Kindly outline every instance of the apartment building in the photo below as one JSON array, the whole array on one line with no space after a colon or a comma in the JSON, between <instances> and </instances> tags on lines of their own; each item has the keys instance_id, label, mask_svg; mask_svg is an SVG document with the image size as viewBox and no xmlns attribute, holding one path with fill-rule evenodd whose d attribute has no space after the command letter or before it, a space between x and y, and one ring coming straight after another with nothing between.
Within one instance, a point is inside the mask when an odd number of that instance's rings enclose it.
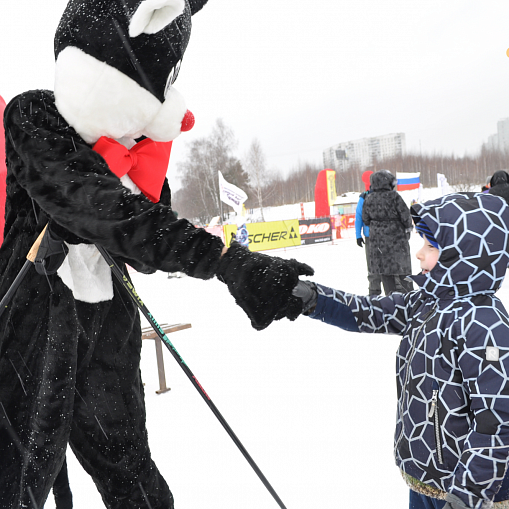
<instances>
[{"instance_id":1,"label":"apartment building","mask_svg":"<svg viewBox=\"0 0 509 509\"><path fill-rule=\"evenodd\" d=\"M339 172L344 171L355 165L363 169L369 166L372 166L375 161L382 161L383 159L405 154L406 147L405 133L396 133L379 136L343 142L328 148L323 151L323 159L324 167L332 169Z\"/></svg>"}]
</instances>

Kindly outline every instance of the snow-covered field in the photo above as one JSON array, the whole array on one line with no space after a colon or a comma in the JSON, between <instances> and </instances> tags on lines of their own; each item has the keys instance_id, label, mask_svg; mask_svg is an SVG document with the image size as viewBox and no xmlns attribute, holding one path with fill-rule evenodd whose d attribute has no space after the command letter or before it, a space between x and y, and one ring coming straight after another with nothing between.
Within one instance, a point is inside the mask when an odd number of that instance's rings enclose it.
<instances>
[{"instance_id":1,"label":"snow-covered field","mask_svg":"<svg viewBox=\"0 0 509 509\"><path fill-rule=\"evenodd\" d=\"M407 508L408 491L393 461L392 444L396 397L394 369L398 336L349 333L301 316L294 322L280 321L259 332L251 328L247 318L228 293L226 286L217 280L203 281L190 278L168 279L165 273L150 275L133 274L134 284L149 309L160 323L192 323L192 328L169 335L178 351L274 488L288 509L324 509L380 507ZM177 509L270 509L278 506L168 351L164 350L167 383L171 391L157 396L158 382L154 342L145 339L142 357L142 372L145 384L149 434L153 456L173 492ZM316 271L314 281L364 295L367 289L364 253L351 236L327 244L274 251L270 254L297 259L313 266ZM70 478L76 509L101 508L102 502L91 480L69 451ZM507 282L498 295L509 306L509 286ZM420 247L421 239L414 233L411 240L413 254ZM45 509L55 508L51 493ZM414 270L418 272L418 261L414 259Z\"/></svg>"}]
</instances>

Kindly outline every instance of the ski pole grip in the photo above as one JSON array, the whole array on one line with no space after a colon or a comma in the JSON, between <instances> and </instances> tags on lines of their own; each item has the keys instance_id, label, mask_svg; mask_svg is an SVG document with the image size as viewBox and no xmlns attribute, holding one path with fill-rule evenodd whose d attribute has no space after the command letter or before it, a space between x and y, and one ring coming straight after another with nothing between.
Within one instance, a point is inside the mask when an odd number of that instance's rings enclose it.
<instances>
[{"instance_id":1,"label":"ski pole grip","mask_svg":"<svg viewBox=\"0 0 509 509\"><path fill-rule=\"evenodd\" d=\"M30 262L35 263L35 260L42 240L46 232L48 225L46 225L32 246L27 256L27 258Z\"/></svg>"}]
</instances>

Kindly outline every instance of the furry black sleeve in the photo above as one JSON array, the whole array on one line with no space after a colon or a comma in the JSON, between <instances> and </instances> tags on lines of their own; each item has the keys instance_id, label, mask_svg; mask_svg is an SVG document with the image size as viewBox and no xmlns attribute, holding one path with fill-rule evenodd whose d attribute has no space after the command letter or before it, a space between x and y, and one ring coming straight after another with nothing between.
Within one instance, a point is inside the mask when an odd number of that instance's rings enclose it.
<instances>
[{"instance_id":1,"label":"furry black sleeve","mask_svg":"<svg viewBox=\"0 0 509 509\"><path fill-rule=\"evenodd\" d=\"M110 170L103 158L90 147L63 118L57 110L52 92L39 90L24 93L12 100L5 110L6 144L6 155L9 173L21 187L40 207L52 221L86 241L104 246L112 255L132 260L162 271L182 271L194 277L207 279L215 275L224 243L218 238L182 219L177 221L170 207L160 203L154 204L142 195L135 195L121 185L120 181ZM17 204L10 203L14 210Z\"/></svg>"}]
</instances>

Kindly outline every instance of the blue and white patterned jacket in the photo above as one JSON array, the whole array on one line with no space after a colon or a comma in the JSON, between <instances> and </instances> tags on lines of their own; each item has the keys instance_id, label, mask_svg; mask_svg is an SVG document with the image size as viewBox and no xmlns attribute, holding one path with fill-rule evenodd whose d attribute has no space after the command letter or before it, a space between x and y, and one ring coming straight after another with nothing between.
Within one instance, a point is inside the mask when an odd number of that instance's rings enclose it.
<instances>
[{"instance_id":1,"label":"blue and white patterned jacket","mask_svg":"<svg viewBox=\"0 0 509 509\"><path fill-rule=\"evenodd\" d=\"M432 497L445 498L447 492L457 496L469 507L476 509L490 507L506 473L509 450L509 317L500 300L494 295L504 279L509 260L509 208L504 200L493 195L467 193L450 195L412 208L415 223L423 219L432 231L440 247L440 256L437 265L427 274L412 277L421 289L409 293L373 298L358 296L318 285L318 302L311 317L350 330L362 332L398 334L402 336L397 355L398 406L395 439L395 462L407 476L418 481L413 488L422 486ZM495 500L508 500L509 496L505 484Z\"/></svg>"}]
</instances>

